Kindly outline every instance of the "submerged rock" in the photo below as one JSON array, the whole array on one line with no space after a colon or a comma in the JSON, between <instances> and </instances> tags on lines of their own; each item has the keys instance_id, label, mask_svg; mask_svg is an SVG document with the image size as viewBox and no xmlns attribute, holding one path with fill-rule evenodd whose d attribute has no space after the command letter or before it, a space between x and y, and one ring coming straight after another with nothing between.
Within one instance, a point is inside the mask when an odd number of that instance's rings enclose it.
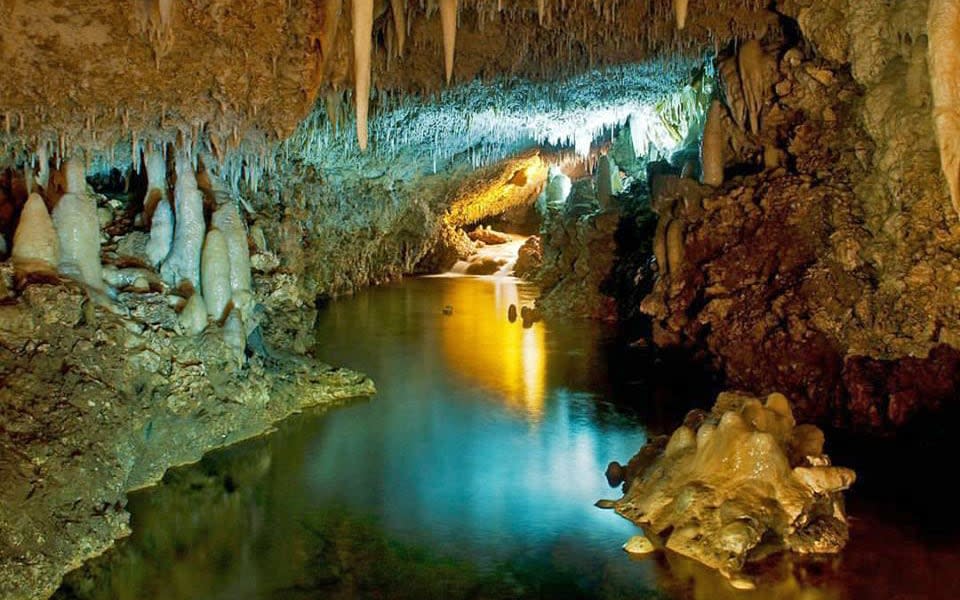
<instances>
[{"instance_id":1,"label":"submerged rock","mask_svg":"<svg viewBox=\"0 0 960 600\"><path fill-rule=\"evenodd\" d=\"M771 394L765 401L734 393L722 393L709 414L697 413L671 435L652 440L624 467L626 495L616 505L616 512L643 527L648 535L661 535L666 548L717 569L730 578L741 571L747 562L786 550L801 553L837 553L843 548L849 536L841 493L855 481L855 473L849 469L831 466L828 457L822 453L822 432L809 425L796 426L788 400L781 394Z\"/></svg>"}]
</instances>

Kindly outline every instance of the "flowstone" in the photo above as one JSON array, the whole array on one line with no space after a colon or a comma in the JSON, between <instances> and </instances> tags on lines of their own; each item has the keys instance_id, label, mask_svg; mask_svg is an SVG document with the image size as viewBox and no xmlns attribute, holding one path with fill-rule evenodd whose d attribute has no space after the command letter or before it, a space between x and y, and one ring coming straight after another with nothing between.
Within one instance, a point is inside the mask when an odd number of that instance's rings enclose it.
<instances>
[{"instance_id":1,"label":"flowstone","mask_svg":"<svg viewBox=\"0 0 960 600\"><path fill-rule=\"evenodd\" d=\"M805 554L839 553L849 538L842 493L856 480L853 470L831 465L829 457L823 453L824 433L813 425L796 425L788 400L781 394L771 394L765 401L734 393L722 393L710 413L693 410L674 434L651 440L625 467L625 495L613 506L619 514L643 527L648 537L657 538L666 548L716 569L728 577L735 577L747 563L785 550Z\"/></svg>"}]
</instances>

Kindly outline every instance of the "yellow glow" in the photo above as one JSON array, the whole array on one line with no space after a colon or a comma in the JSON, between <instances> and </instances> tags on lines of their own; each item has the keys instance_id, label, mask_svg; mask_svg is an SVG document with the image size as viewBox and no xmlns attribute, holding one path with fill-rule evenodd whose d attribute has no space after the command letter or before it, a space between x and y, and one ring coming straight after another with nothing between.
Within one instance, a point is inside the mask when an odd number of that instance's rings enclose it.
<instances>
[{"instance_id":1,"label":"yellow glow","mask_svg":"<svg viewBox=\"0 0 960 600\"><path fill-rule=\"evenodd\" d=\"M530 204L539 192L546 180L548 167L538 154L507 160L479 172L476 177L462 186L462 190L457 197L453 199L445 219L447 223L453 226L461 226L479 221L483 218L503 213L510 209ZM514 179L518 173L522 173L526 176ZM514 183L523 180L522 186Z\"/></svg>"},{"instance_id":2,"label":"yellow glow","mask_svg":"<svg viewBox=\"0 0 960 600\"><path fill-rule=\"evenodd\" d=\"M530 328L524 329L519 319L513 323L508 322L507 313L510 304L521 305L521 299L516 283L509 279L475 283L490 286L482 294L472 285L451 285L445 290L444 303L455 308L453 314L445 320L442 330L443 354L452 371L478 386L495 391L503 397L511 408L523 411L531 421L537 422L542 418L546 381L546 361L545 332L541 323L536 323ZM489 302L492 294L494 302Z\"/></svg>"}]
</instances>

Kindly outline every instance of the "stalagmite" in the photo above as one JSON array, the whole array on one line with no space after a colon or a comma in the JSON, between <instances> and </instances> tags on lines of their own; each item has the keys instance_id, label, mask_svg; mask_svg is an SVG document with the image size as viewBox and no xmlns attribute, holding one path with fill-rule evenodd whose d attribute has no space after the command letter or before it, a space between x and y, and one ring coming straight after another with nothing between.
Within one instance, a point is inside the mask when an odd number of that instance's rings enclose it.
<instances>
[{"instance_id":1,"label":"stalagmite","mask_svg":"<svg viewBox=\"0 0 960 600\"><path fill-rule=\"evenodd\" d=\"M213 215L211 221L212 226L221 231L225 240L228 249L230 269L230 283L233 300L235 305L242 313L247 314L252 307L253 298L251 292L251 267L247 232L235 202L224 203Z\"/></svg>"},{"instance_id":2,"label":"stalagmite","mask_svg":"<svg viewBox=\"0 0 960 600\"><path fill-rule=\"evenodd\" d=\"M365 151L367 147L368 137L367 121L368 117L371 71L373 0L353 0L353 25L355 92L356 113L358 145L361 151Z\"/></svg>"},{"instance_id":3,"label":"stalagmite","mask_svg":"<svg viewBox=\"0 0 960 600\"><path fill-rule=\"evenodd\" d=\"M193 294L186 304L178 317L179 322L184 331L188 335L197 335L205 329L208 321L207 312L203 296L198 292Z\"/></svg>"},{"instance_id":4,"label":"stalagmite","mask_svg":"<svg viewBox=\"0 0 960 600\"><path fill-rule=\"evenodd\" d=\"M405 8L405 0L391 0L391 8L393 16L398 45L398 56L402 56L404 52L406 37Z\"/></svg>"},{"instance_id":5,"label":"stalagmite","mask_svg":"<svg viewBox=\"0 0 960 600\"><path fill-rule=\"evenodd\" d=\"M569 177L562 173L555 165L551 165L548 170L547 183L542 194L538 200L538 210L544 215L549 208L561 208L564 206L572 188L572 183Z\"/></svg>"},{"instance_id":6,"label":"stalagmite","mask_svg":"<svg viewBox=\"0 0 960 600\"><path fill-rule=\"evenodd\" d=\"M146 248L147 257L151 265L155 267L159 266L170 253L174 236L174 216L168 199L164 198L155 206L150 227L150 239Z\"/></svg>"},{"instance_id":7,"label":"stalagmite","mask_svg":"<svg viewBox=\"0 0 960 600\"><path fill-rule=\"evenodd\" d=\"M55 272L59 259L59 243L58 236L44 201L39 194L33 193L29 197L21 212L20 218L14 234L11 257L17 271L21 273L38 272Z\"/></svg>"},{"instance_id":8,"label":"stalagmite","mask_svg":"<svg viewBox=\"0 0 960 600\"><path fill-rule=\"evenodd\" d=\"M76 159L66 160L63 166L63 171L66 181L66 189L67 193L82 194L87 194L87 186L85 174L85 167L83 161Z\"/></svg>"},{"instance_id":9,"label":"stalagmite","mask_svg":"<svg viewBox=\"0 0 960 600\"><path fill-rule=\"evenodd\" d=\"M148 181L146 194L143 203L146 222L150 222L155 209L161 201L166 199L167 195L166 172L166 163L163 152L149 147L145 151L145 160L147 177Z\"/></svg>"},{"instance_id":10,"label":"stalagmite","mask_svg":"<svg viewBox=\"0 0 960 600\"><path fill-rule=\"evenodd\" d=\"M243 365L245 358L244 352L246 348L246 332L244 327L242 318L237 311L232 311L226 319L223 328L223 339L227 346L234 352L239 366Z\"/></svg>"},{"instance_id":11,"label":"stalagmite","mask_svg":"<svg viewBox=\"0 0 960 600\"><path fill-rule=\"evenodd\" d=\"M601 208L605 210L612 206L612 197L621 191L619 188L619 172L612 158L607 155L602 155L598 161L596 180L597 198Z\"/></svg>"},{"instance_id":12,"label":"stalagmite","mask_svg":"<svg viewBox=\"0 0 960 600\"><path fill-rule=\"evenodd\" d=\"M677 29L682 31L685 27L688 8L688 0L673 0L673 5Z\"/></svg>"},{"instance_id":13,"label":"stalagmite","mask_svg":"<svg viewBox=\"0 0 960 600\"><path fill-rule=\"evenodd\" d=\"M448 86L452 80L457 30L457 10L458 0L440 0L440 5L439 5L443 39L445 74L445 79Z\"/></svg>"},{"instance_id":14,"label":"stalagmite","mask_svg":"<svg viewBox=\"0 0 960 600\"><path fill-rule=\"evenodd\" d=\"M931 0L928 9L928 57L933 99L933 114L940 155L942 171L947 181L953 206L956 212L960 215L960 0Z\"/></svg>"},{"instance_id":15,"label":"stalagmite","mask_svg":"<svg viewBox=\"0 0 960 600\"><path fill-rule=\"evenodd\" d=\"M216 321L220 321L224 316L227 307L231 299L230 270L229 254L226 241L221 231L212 228L207 234L202 253L202 264L201 268L203 292L207 314Z\"/></svg>"},{"instance_id":16,"label":"stalagmite","mask_svg":"<svg viewBox=\"0 0 960 600\"><path fill-rule=\"evenodd\" d=\"M724 136L722 120L722 113L723 109L719 100L713 100L709 109L701 143L702 183L715 187L722 185L724 178Z\"/></svg>"},{"instance_id":17,"label":"stalagmite","mask_svg":"<svg viewBox=\"0 0 960 600\"><path fill-rule=\"evenodd\" d=\"M67 182L67 193L61 197L53 212L53 223L58 235L60 250L59 270L63 274L83 282L95 289L103 289L102 269L100 259L100 237L96 201L86 191L83 162L77 159L69 159L64 166Z\"/></svg>"},{"instance_id":18,"label":"stalagmite","mask_svg":"<svg viewBox=\"0 0 960 600\"><path fill-rule=\"evenodd\" d=\"M759 119L761 110L767 94L766 74L767 58L761 45L757 40L750 40L741 46L738 56L738 65L740 78L747 111L749 117L750 131L755 134L759 132Z\"/></svg>"},{"instance_id":19,"label":"stalagmite","mask_svg":"<svg viewBox=\"0 0 960 600\"><path fill-rule=\"evenodd\" d=\"M684 233L685 227L682 219L677 218L670 221L667 225L665 231L665 256L667 267L667 273L677 273L682 267L685 252L684 241Z\"/></svg>"},{"instance_id":20,"label":"stalagmite","mask_svg":"<svg viewBox=\"0 0 960 600\"><path fill-rule=\"evenodd\" d=\"M176 220L172 248L161 268L162 275L167 284L178 285L186 281L196 290L200 290L200 258L206 229L203 211L203 196L198 188L189 153L180 150L176 157L176 166L177 178L174 195L174 204Z\"/></svg>"}]
</instances>

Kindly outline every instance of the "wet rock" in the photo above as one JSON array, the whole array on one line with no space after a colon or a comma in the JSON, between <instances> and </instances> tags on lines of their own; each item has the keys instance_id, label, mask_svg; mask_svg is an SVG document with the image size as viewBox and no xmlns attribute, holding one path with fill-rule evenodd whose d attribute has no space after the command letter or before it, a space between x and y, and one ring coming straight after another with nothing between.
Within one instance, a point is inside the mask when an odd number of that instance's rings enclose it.
<instances>
[{"instance_id":1,"label":"wet rock","mask_svg":"<svg viewBox=\"0 0 960 600\"><path fill-rule=\"evenodd\" d=\"M481 276L492 275L499 271L507 262L502 259L495 259L487 257L480 257L469 264L465 272L469 275L477 275Z\"/></svg>"},{"instance_id":2,"label":"wet rock","mask_svg":"<svg viewBox=\"0 0 960 600\"><path fill-rule=\"evenodd\" d=\"M797 433L790 405L781 394L772 394L762 401L744 394L720 394L710 415L699 414L686 420L697 427L683 425L665 442L653 440L627 466L631 480L624 497L617 504L616 511L648 531L663 534L666 547L735 578L748 561L779 551L837 553L844 547L848 535L841 493L856 480L852 470L833 466L804 467L792 464L790 445L794 438L811 437L809 427Z\"/></svg>"},{"instance_id":3,"label":"wet rock","mask_svg":"<svg viewBox=\"0 0 960 600\"><path fill-rule=\"evenodd\" d=\"M508 315L508 321L512 323L516 321L518 315L517 308L515 304L511 304L508 309L507 317Z\"/></svg>"},{"instance_id":4,"label":"wet rock","mask_svg":"<svg viewBox=\"0 0 960 600\"><path fill-rule=\"evenodd\" d=\"M415 272L420 273L439 273L448 271L459 261L468 259L475 252L476 246L462 229L444 225L439 231L434 245L424 257L417 264Z\"/></svg>"},{"instance_id":5,"label":"wet rock","mask_svg":"<svg viewBox=\"0 0 960 600\"><path fill-rule=\"evenodd\" d=\"M488 245L498 245L507 243L510 241L510 237L503 233L492 230L492 229L480 226L467 234L470 240L476 242L481 242Z\"/></svg>"},{"instance_id":6,"label":"wet rock","mask_svg":"<svg viewBox=\"0 0 960 600\"><path fill-rule=\"evenodd\" d=\"M610 487L616 487L622 484L625 478L625 472L623 466L614 460L608 464L605 473L605 477Z\"/></svg>"},{"instance_id":7,"label":"wet rock","mask_svg":"<svg viewBox=\"0 0 960 600\"><path fill-rule=\"evenodd\" d=\"M543 261L543 254L539 236L531 236L519 249L517 260L514 269L514 275L521 278L528 279L535 275L538 270L541 266Z\"/></svg>"},{"instance_id":8,"label":"wet rock","mask_svg":"<svg viewBox=\"0 0 960 600\"><path fill-rule=\"evenodd\" d=\"M623 550L632 555L644 555L652 553L656 551L655 547L647 537L642 535L638 535L630 538L623 546Z\"/></svg>"},{"instance_id":9,"label":"wet rock","mask_svg":"<svg viewBox=\"0 0 960 600\"><path fill-rule=\"evenodd\" d=\"M604 213L590 212L579 218L573 218L558 212L551 213L543 227L541 238L543 253L542 267L537 272L536 280L542 290L538 305L545 315L558 315L613 320L617 315L616 300L605 292L604 285L614 268L616 260L616 241L615 236L620 220L619 212L612 210Z\"/></svg>"}]
</instances>

